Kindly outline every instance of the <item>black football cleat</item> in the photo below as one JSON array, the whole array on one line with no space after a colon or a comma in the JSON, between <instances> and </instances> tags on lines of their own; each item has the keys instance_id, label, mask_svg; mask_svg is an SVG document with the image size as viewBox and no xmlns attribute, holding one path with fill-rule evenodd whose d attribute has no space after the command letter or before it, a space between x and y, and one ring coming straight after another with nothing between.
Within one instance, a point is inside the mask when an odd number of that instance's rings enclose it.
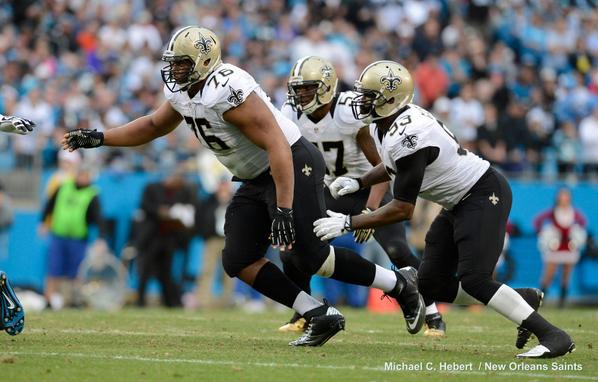
<instances>
[{"instance_id":1,"label":"black football cleat","mask_svg":"<svg viewBox=\"0 0 598 382\"><path fill-rule=\"evenodd\" d=\"M446 334L446 325L442 318L441 314L437 312L433 314L427 315L425 316L425 320L426 328L424 332L424 336L431 337L444 337Z\"/></svg>"},{"instance_id":2,"label":"black football cleat","mask_svg":"<svg viewBox=\"0 0 598 382\"><path fill-rule=\"evenodd\" d=\"M516 358L553 358L562 356L575 350L575 345L570 336L565 332L559 329L556 329L547 334L540 340L540 344L534 347L528 351L517 355Z\"/></svg>"},{"instance_id":3,"label":"black football cleat","mask_svg":"<svg viewBox=\"0 0 598 382\"><path fill-rule=\"evenodd\" d=\"M344 330L345 326L345 318L338 310L331 306L330 307L325 300L325 304L321 307L317 308L312 311L313 316L307 312L305 316L312 316L308 321L307 328L302 336L296 340L289 343L292 346L322 346L331 338L341 330Z\"/></svg>"},{"instance_id":4,"label":"black football cleat","mask_svg":"<svg viewBox=\"0 0 598 382\"><path fill-rule=\"evenodd\" d=\"M540 289L534 288L522 288L516 290L532 308L537 311L543 302L544 294ZM532 335L532 332L525 328L519 326L517 329L517 334L515 346L519 349L523 349Z\"/></svg>"},{"instance_id":5,"label":"black football cleat","mask_svg":"<svg viewBox=\"0 0 598 382\"><path fill-rule=\"evenodd\" d=\"M425 319L425 304L423 298L419 293L418 289L417 272L416 268L410 267L401 268L394 273L397 275L397 282L394 289L386 294L396 299L400 306L406 322L407 330L410 334L415 334L419 332L423 326Z\"/></svg>"}]
</instances>

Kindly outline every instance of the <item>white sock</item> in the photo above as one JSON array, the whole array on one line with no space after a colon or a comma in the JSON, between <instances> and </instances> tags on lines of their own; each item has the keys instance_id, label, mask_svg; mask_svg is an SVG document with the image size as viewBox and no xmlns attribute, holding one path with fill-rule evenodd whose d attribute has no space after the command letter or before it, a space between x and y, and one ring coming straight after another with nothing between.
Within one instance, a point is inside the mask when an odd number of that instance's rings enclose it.
<instances>
[{"instance_id":1,"label":"white sock","mask_svg":"<svg viewBox=\"0 0 598 382\"><path fill-rule=\"evenodd\" d=\"M375 277L373 282L371 286L372 287L379 289L385 292L389 292L389 291L393 290L397 282L397 278L396 273L392 271L382 267L376 264L375 266L376 268Z\"/></svg>"},{"instance_id":2,"label":"white sock","mask_svg":"<svg viewBox=\"0 0 598 382\"><path fill-rule=\"evenodd\" d=\"M433 314L438 313L438 311L437 307L435 303L433 303L428 306L426 306L426 313L425 311L426 316L429 315Z\"/></svg>"},{"instance_id":3,"label":"white sock","mask_svg":"<svg viewBox=\"0 0 598 382\"><path fill-rule=\"evenodd\" d=\"M521 295L511 288L504 284L500 286L500 287L492 297L488 303L489 306L502 315L519 325L534 312L533 308L525 301Z\"/></svg>"},{"instance_id":4,"label":"white sock","mask_svg":"<svg viewBox=\"0 0 598 382\"><path fill-rule=\"evenodd\" d=\"M459 283L458 292L453 303L453 304L462 305L478 305L482 304L482 303L470 295L466 292L464 290L461 285L461 283Z\"/></svg>"},{"instance_id":5,"label":"white sock","mask_svg":"<svg viewBox=\"0 0 598 382\"><path fill-rule=\"evenodd\" d=\"M293 309L300 314L303 315L308 311L319 307L324 305L308 294L303 291L301 291L297 296L292 306Z\"/></svg>"}]
</instances>

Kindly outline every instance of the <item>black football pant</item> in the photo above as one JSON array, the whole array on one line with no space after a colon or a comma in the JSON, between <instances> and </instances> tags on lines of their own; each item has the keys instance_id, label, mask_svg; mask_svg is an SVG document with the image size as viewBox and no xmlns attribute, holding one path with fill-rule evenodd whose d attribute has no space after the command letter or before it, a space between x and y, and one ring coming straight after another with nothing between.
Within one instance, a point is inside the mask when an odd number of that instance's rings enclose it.
<instances>
[{"instance_id":1,"label":"black football pant","mask_svg":"<svg viewBox=\"0 0 598 382\"><path fill-rule=\"evenodd\" d=\"M486 305L502 284L492 279L494 269L503 248L507 221L512 202L512 195L510 187L506 179L491 167L451 211L442 210L433 222L426 236L426 244L422 261L418 274L420 293L441 302L453 302L457 294L459 282L465 292Z\"/></svg>"}]
</instances>

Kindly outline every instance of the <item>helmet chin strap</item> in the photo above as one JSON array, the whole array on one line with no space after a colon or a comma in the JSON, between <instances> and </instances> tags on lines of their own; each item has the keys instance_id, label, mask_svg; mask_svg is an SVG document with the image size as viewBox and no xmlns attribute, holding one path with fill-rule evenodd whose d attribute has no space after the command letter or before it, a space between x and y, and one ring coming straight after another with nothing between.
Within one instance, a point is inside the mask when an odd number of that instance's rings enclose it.
<instances>
[{"instance_id":1,"label":"helmet chin strap","mask_svg":"<svg viewBox=\"0 0 598 382\"><path fill-rule=\"evenodd\" d=\"M181 91L186 91L193 85L201 81L199 78L200 77L198 72L194 71L190 77L196 77L196 79L190 79L185 85L181 87Z\"/></svg>"},{"instance_id":2,"label":"helmet chin strap","mask_svg":"<svg viewBox=\"0 0 598 382\"><path fill-rule=\"evenodd\" d=\"M310 114L318 109L321 105L319 101L319 96L316 91L316 93L313 98L309 103L308 105L304 106L302 106L300 100L298 101L296 106L299 111L306 114Z\"/></svg>"}]
</instances>

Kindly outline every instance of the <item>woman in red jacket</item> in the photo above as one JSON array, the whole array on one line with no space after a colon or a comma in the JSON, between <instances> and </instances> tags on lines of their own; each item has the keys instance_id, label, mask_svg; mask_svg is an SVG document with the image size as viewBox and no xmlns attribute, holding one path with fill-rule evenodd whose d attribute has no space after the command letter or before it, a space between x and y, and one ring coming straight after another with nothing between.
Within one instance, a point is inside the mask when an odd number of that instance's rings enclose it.
<instances>
[{"instance_id":1,"label":"woman in red jacket","mask_svg":"<svg viewBox=\"0 0 598 382\"><path fill-rule=\"evenodd\" d=\"M541 283L541 288L545 293L552 282L557 268L562 264L561 294L558 307L563 307L566 299L571 271L580 258L580 252L586 241L586 220L582 213L574 208L572 204L571 191L567 188L562 188L558 191L554 207L538 215L534 220L534 227L538 235L538 243L545 265Z\"/></svg>"}]
</instances>

